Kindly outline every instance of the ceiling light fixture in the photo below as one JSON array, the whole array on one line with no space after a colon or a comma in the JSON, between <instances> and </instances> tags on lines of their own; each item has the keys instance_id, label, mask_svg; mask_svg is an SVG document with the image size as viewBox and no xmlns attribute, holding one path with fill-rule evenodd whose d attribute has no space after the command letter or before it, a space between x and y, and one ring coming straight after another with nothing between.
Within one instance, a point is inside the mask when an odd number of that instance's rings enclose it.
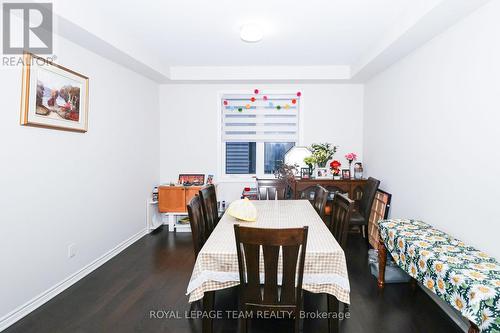
<instances>
[{"instance_id":1,"label":"ceiling light fixture","mask_svg":"<svg viewBox=\"0 0 500 333\"><path fill-rule=\"evenodd\" d=\"M260 26L254 23L249 23L243 25L240 30L240 37L244 42L253 43L258 42L263 38L263 34L262 30Z\"/></svg>"}]
</instances>

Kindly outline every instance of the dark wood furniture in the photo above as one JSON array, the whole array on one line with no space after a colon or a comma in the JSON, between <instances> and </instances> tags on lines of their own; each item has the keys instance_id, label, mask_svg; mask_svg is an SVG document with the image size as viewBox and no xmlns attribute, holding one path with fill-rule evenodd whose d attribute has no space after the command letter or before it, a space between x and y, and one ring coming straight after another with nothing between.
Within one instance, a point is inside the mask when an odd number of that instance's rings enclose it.
<instances>
[{"instance_id":1,"label":"dark wood furniture","mask_svg":"<svg viewBox=\"0 0 500 333\"><path fill-rule=\"evenodd\" d=\"M215 186L212 184L204 186L199 192L199 195L201 199L203 211L204 216L206 225L205 226L205 236L207 240L208 238L217 224L219 219L218 213L216 193Z\"/></svg>"},{"instance_id":2,"label":"dark wood furniture","mask_svg":"<svg viewBox=\"0 0 500 333\"><path fill-rule=\"evenodd\" d=\"M329 191L324 188L324 187L320 185L316 185L314 195L313 206L318 214L321 218L323 221L325 218L325 209L329 194Z\"/></svg>"},{"instance_id":3,"label":"dark wood furniture","mask_svg":"<svg viewBox=\"0 0 500 333\"><path fill-rule=\"evenodd\" d=\"M349 227L349 222L352 212L354 209L354 201L339 193L337 193L334 197L332 204L332 210L330 222L329 226L330 230L344 251L348 250L347 249L347 238Z\"/></svg>"},{"instance_id":4,"label":"dark wood furniture","mask_svg":"<svg viewBox=\"0 0 500 333\"><path fill-rule=\"evenodd\" d=\"M374 248L378 247L379 236L378 221L389 218L389 213L392 196L391 194L380 189L378 189L375 196L372 206L368 224L368 236L369 244Z\"/></svg>"},{"instance_id":5,"label":"dark wood furniture","mask_svg":"<svg viewBox=\"0 0 500 333\"><path fill-rule=\"evenodd\" d=\"M159 212L164 213L183 213L187 212L186 206L194 196L198 194L201 187L199 186L160 186L158 190L159 194L158 202L158 206Z\"/></svg>"},{"instance_id":6,"label":"dark wood furniture","mask_svg":"<svg viewBox=\"0 0 500 333\"><path fill-rule=\"evenodd\" d=\"M297 179L293 184L294 199L307 199L312 201L314 198L315 185L320 185L327 189L331 193L339 192L344 193L348 193L349 199L356 201L356 207L362 196L364 186L366 183L366 179L361 179L357 180L353 179L347 180L319 179ZM331 214L331 201L334 195L330 195L325 210L325 215L328 216Z\"/></svg>"},{"instance_id":7,"label":"dark wood furniture","mask_svg":"<svg viewBox=\"0 0 500 333\"><path fill-rule=\"evenodd\" d=\"M281 179L257 179L257 186L258 196L259 200L285 200L285 194L287 186L285 181Z\"/></svg>"},{"instance_id":8,"label":"dark wood furniture","mask_svg":"<svg viewBox=\"0 0 500 333\"><path fill-rule=\"evenodd\" d=\"M358 209L354 211L351 215L350 222L349 221L350 226L359 226L364 237L368 242L367 231L368 221L370 216L372 204L379 186L380 181L374 178L370 177L366 182L362 193L361 198Z\"/></svg>"},{"instance_id":9,"label":"dark wood furniture","mask_svg":"<svg viewBox=\"0 0 500 333\"><path fill-rule=\"evenodd\" d=\"M191 200L187 206L191 229L194 251L196 257L203 246L206 240L205 226L206 224L203 212L202 203L200 196L196 195Z\"/></svg>"},{"instance_id":10,"label":"dark wood furniture","mask_svg":"<svg viewBox=\"0 0 500 333\"><path fill-rule=\"evenodd\" d=\"M364 186L367 180L365 179L354 180L356 179L344 180L322 179L298 179L294 181L293 187L294 195L295 199L307 199L311 200L314 199L307 195L314 193L314 189L316 185L320 185L327 189L328 191L333 192L337 192L348 193L349 198L353 200L360 200L362 195Z\"/></svg>"},{"instance_id":11,"label":"dark wood furniture","mask_svg":"<svg viewBox=\"0 0 500 333\"><path fill-rule=\"evenodd\" d=\"M245 313L257 311L267 311L274 314L290 313L295 320L294 331L299 333L299 315L302 308L302 284L304 269L304 264L307 242L307 235L308 227L289 229L268 229L234 226L240 279L239 292L240 311ZM260 282L260 256L261 246L264 260L264 286ZM278 285L278 260L280 251L282 251L282 284ZM247 318L242 318L241 332L247 332Z\"/></svg>"}]
</instances>

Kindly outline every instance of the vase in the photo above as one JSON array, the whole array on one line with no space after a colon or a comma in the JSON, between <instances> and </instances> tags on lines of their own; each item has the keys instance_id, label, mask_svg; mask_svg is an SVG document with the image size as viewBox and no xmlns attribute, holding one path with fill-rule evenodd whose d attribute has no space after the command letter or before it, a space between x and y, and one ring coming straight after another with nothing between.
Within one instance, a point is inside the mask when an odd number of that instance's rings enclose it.
<instances>
[{"instance_id":1,"label":"vase","mask_svg":"<svg viewBox=\"0 0 500 333\"><path fill-rule=\"evenodd\" d=\"M326 161L319 163L318 161L317 165L320 169L321 168L325 168L328 161Z\"/></svg>"}]
</instances>

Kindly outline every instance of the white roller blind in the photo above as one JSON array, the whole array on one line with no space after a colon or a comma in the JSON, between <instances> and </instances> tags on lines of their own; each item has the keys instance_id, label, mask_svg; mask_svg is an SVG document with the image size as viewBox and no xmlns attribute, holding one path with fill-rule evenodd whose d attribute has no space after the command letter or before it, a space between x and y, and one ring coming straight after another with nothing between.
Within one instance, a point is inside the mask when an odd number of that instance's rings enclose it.
<instances>
[{"instance_id":1,"label":"white roller blind","mask_svg":"<svg viewBox=\"0 0 500 333\"><path fill-rule=\"evenodd\" d=\"M224 95L221 101L222 115L222 140L226 142L298 142L298 134L299 98L292 94L288 95L267 95L267 100L263 100L263 96L247 95ZM250 101L252 97L256 98L254 102Z\"/></svg>"}]
</instances>

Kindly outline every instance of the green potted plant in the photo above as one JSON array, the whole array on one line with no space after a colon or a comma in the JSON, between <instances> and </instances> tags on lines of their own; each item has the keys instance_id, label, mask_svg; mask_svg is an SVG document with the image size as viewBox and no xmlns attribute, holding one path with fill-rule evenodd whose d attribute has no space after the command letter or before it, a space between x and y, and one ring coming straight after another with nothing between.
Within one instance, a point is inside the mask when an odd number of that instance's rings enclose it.
<instances>
[{"instance_id":1,"label":"green potted plant","mask_svg":"<svg viewBox=\"0 0 500 333\"><path fill-rule=\"evenodd\" d=\"M313 173L314 178L319 179L331 179L332 177L331 173L326 167L327 162L331 159L337 150L337 146L333 145L329 143L322 143L316 144L316 143L311 145L310 150L312 151L312 155L303 161L312 169L312 164L316 164L316 167Z\"/></svg>"},{"instance_id":2,"label":"green potted plant","mask_svg":"<svg viewBox=\"0 0 500 333\"><path fill-rule=\"evenodd\" d=\"M314 157L313 156L309 156L305 158L304 159L304 163L309 167L310 171L312 171L315 163L316 163L316 161Z\"/></svg>"},{"instance_id":3,"label":"green potted plant","mask_svg":"<svg viewBox=\"0 0 500 333\"><path fill-rule=\"evenodd\" d=\"M312 156L314 159L316 163L319 168L325 168L327 163L333 156L337 150L337 146L333 145L329 143L321 143L319 144L312 144L310 148L312 152Z\"/></svg>"}]
</instances>

